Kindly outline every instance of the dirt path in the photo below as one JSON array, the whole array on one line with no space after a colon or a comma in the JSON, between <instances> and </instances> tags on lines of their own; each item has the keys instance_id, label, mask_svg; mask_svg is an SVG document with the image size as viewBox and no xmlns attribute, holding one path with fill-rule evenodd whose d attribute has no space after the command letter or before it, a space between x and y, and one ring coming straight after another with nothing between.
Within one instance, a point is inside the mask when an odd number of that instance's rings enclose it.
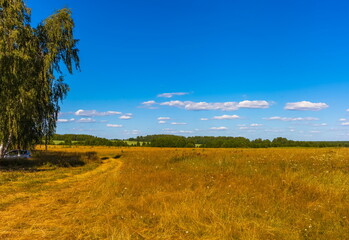
<instances>
[{"instance_id":1,"label":"dirt path","mask_svg":"<svg viewBox=\"0 0 349 240\"><path fill-rule=\"evenodd\" d=\"M52 190L42 193L40 197L29 198L18 203L12 205L0 212L0 217L1 221L0 228L0 239L100 239L104 237L91 236L90 230L95 222L96 217L100 212L101 208L105 208L111 193L115 196L117 188L109 186L118 183L118 171L123 163L118 159L109 158L103 162L100 166L93 170L85 173L46 183L57 187ZM71 229L66 227L71 225Z\"/></svg>"}]
</instances>

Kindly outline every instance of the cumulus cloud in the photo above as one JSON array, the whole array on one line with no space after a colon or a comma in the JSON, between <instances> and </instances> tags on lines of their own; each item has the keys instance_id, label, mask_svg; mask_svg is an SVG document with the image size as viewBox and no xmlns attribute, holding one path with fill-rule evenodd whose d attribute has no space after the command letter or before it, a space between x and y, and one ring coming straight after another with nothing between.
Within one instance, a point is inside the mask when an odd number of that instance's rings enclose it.
<instances>
[{"instance_id":1,"label":"cumulus cloud","mask_svg":"<svg viewBox=\"0 0 349 240\"><path fill-rule=\"evenodd\" d=\"M173 107L171 106L176 107L183 107L187 104L191 103L191 101L185 101L173 100L175 101L171 101L160 103L160 105L170 106Z\"/></svg>"},{"instance_id":2,"label":"cumulus cloud","mask_svg":"<svg viewBox=\"0 0 349 240\"><path fill-rule=\"evenodd\" d=\"M171 122L172 125L185 125L188 123L180 122Z\"/></svg>"},{"instance_id":3,"label":"cumulus cloud","mask_svg":"<svg viewBox=\"0 0 349 240\"><path fill-rule=\"evenodd\" d=\"M207 118L200 118L201 121L206 121L210 119Z\"/></svg>"},{"instance_id":4,"label":"cumulus cloud","mask_svg":"<svg viewBox=\"0 0 349 240\"><path fill-rule=\"evenodd\" d=\"M161 121L163 120L157 122L160 124L165 124L167 122L165 121Z\"/></svg>"},{"instance_id":5,"label":"cumulus cloud","mask_svg":"<svg viewBox=\"0 0 349 240\"><path fill-rule=\"evenodd\" d=\"M258 127L263 125L264 124L260 124L254 123L249 125L252 127Z\"/></svg>"},{"instance_id":6,"label":"cumulus cloud","mask_svg":"<svg viewBox=\"0 0 349 240\"><path fill-rule=\"evenodd\" d=\"M224 115L220 116L214 116L213 119L221 120L228 119L237 119L241 118L237 115Z\"/></svg>"},{"instance_id":7,"label":"cumulus cloud","mask_svg":"<svg viewBox=\"0 0 349 240\"><path fill-rule=\"evenodd\" d=\"M119 119L128 120L128 119L132 119L132 116L130 115L123 115L119 117Z\"/></svg>"},{"instance_id":8,"label":"cumulus cloud","mask_svg":"<svg viewBox=\"0 0 349 240\"><path fill-rule=\"evenodd\" d=\"M157 97L170 98L172 98L174 96L181 96L189 94L188 92L174 92L170 93L166 93L158 94Z\"/></svg>"},{"instance_id":9,"label":"cumulus cloud","mask_svg":"<svg viewBox=\"0 0 349 240\"><path fill-rule=\"evenodd\" d=\"M92 123L97 121L91 118L80 118L80 119L75 122L82 123Z\"/></svg>"},{"instance_id":10,"label":"cumulus cloud","mask_svg":"<svg viewBox=\"0 0 349 240\"><path fill-rule=\"evenodd\" d=\"M271 105L268 102L263 100L251 101L246 100L241 102L212 102L214 103L206 102L201 102L185 101L173 100L175 101L171 101L160 103L160 105L167 106L182 108L192 111L209 110L213 110L232 111L237 110L240 108L249 108L254 109L267 108Z\"/></svg>"},{"instance_id":11,"label":"cumulus cloud","mask_svg":"<svg viewBox=\"0 0 349 240\"><path fill-rule=\"evenodd\" d=\"M159 107L153 105L157 105L158 103L152 100L148 100L150 101L146 101L141 103L143 105L139 107L141 108L154 109L156 109Z\"/></svg>"},{"instance_id":12,"label":"cumulus cloud","mask_svg":"<svg viewBox=\"0 0 349 240\"><path fill-rule=\"evenodd\" d=\"M157 120L170 120L170 117L158 117Z\"/></svg>"},{"instance_id":13,"label":"cumulus cloud","mask_svg":"<svg viewBox=\"0 0 349 240\"><path fill-rule=\"evenodd\" d=\"M60 123L64 123L73 122L76 120L73 118L69 119L58 119L57 122Z\"/></svg>"},{"instance_id":14,"label":"cumulus cloud","mask_svg":"<svg viewBox=\"0 0 349 240\"><path fill-rule=\"evenodd\" d=\"M339 121L346 121L348 120L344 118L340 118Z\"/></svg>"},{"instance_id":15,"label":"cumulus cloud","mask_svg":"<svg viewBox=\"0 0 349 240\"><path fill-rule=\"evenodd\" d=\"M301 117L293 118L285 117L273 116L275 117L265 118L264 119L269 120L273 120L290 121L314 121L319 120L318 118L310 117Z\"/></svg>"},{"instance_id":16,"label":"cumulus cloud","mask_svg":"<svg viewBox=\"0 0 349 240\"><path fill-rule=\"evenodd\" d=\"M314 111L318 111L330 107L325 103L320 103L322 102L317 103L313 103L308 101L301 101L299 102L287 103L284 108L284 109L289 110L296 110L305 111L309 110Z\"/></svg>"},{"instance_id":17,"label":"cumulus cloud","mask_svg":"<svg viewBox=\"0 0 349 240\"><path fill-rule=\"evenodd\" d=\"M349 122L342 122L341 125L344 126L349 126Z\"/></svg>"},{"instance_id":18,"label":"cumulus cloud","mask_svg":"<svg viewBox=\"0 0 349 240\"><path fill-rule=\"evenodd\" d=\"M150 101L146 101L141 104L144 105L148 106L156 104L157 103L153 100L148 100Z\"/></svg>"},{"instance_id":19,"label":"cumulus cloud","mask_svg":"<svg viewBox=\"0 0 349 240\"><path fill-rule=\"evenodd\" d=\"M119 128L123 126L122 125L114 124L106 124L107 127Z\"/></svg>"},{"instance_id":20,"label":"cumulus cloud","mask_svg":"<svg viewBox=\"0 0 349 240\"><path fill-rule=\"evenodd\" d=\"M212 127L209 129L214 130L226 130L229 128L222 126L220 127Z\"/></svg>"},{"instance_id":21,"label":"cumulus cloud","mask_svg":"<svg viewBox=\"0 0 349 240\"><path fill-rule=\"evenodd\" d=\"M216 103L198 102L188 102L185 106L184 108L187 110L195 111L206 110L218 110L229 111L238 110L237 103L233 102Z\"/></svg>"},{"instance_id":22,"label":"cumulus cloud","mask_svg":"<svg viewBox=\"0 0 349 240\"><path fill-rule=\"evenodd\" d=\"M117 115L122 113L120 112L113 111L99 112L95 110L85 110L79 109L81 110L77 110L74 114L77 116L90 116L88 117L97 116L104 116Z\"/></svg>"},{"instance_id":23,"label":"cumulus cloud","mask_svg":"<svg viewBox=\"0 0 349 240\"><path fill-rule=\"evenodd\" d=\"M238 107L241 108L256 108L256 109L260 108L264 109L262 108L269 108L270 105L271 104L264 100L258 100L252 101L244 100L246 101L242 101L238 103Z\"/></svg>"}]
</instances>

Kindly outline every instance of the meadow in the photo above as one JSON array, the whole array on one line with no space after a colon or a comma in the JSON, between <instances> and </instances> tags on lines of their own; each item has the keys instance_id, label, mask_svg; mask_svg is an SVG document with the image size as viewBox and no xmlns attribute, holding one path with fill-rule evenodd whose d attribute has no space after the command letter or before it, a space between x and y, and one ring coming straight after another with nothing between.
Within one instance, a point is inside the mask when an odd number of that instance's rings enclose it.
<instances>
[{"instance_id":1,"label":"meadow","mask_svg":"<svg viewBox=\"0 0 349 240\"><path fill-rule=\"evenodd\" d=\"M208 239L275 240L288 239L292 240L309 239L319 240L338 239L349 239L349 148L279 148L257 149L192 149L125 147L73 147L51 146L46 154L40 146L31 163L0 163L0 239Z\"/></svg>"}]
</instances>

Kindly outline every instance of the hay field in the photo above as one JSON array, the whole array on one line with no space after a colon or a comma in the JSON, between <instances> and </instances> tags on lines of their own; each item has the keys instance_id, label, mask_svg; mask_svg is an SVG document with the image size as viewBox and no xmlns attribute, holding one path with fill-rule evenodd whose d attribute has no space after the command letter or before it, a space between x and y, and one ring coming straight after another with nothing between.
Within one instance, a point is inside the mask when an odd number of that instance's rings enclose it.
<instances>
[{"instance_id":1,"label":"hay field","mask_svg":"<svg viewBox=\"0 0 349 240\"><path fill-rule=\"evenodd\" d=\"M239 239L244 240L265 239L312 239L316 240L349 239L349 149L336 149L332 148L316 149L294 148L258 149L183 149L93 147L79 147L65 148L57 146L49 150L82 155L83 165L62 166L53 161L49 164L34 167L37 171L0 168L0 239L209 239ZM91 159L86 152L97 152L99 159Z\"/></svg>"}]
</instances>

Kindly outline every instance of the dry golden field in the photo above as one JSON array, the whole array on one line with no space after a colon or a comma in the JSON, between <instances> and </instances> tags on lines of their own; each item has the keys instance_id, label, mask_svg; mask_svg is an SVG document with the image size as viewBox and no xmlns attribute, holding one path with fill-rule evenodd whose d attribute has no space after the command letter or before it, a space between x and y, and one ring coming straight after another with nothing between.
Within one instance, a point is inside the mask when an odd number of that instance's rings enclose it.
<instances>
[{"instance_id":1,"label":"dry golden field","mask_svg":"<svg viewBox=\"0 0 349 240\"><path fill-rule=\"evenodd\" d=\"M322 149L291 148L259 149L191 149L149 148L83 147L51 147L48 154L39 151L31 164L14 166L0 163L0 239L121 239L214 239L221 240L230 239L253 240L283 239L298 240L349 240L349 149L326 148ZM97 158L92 152L99 154Z\"/></svg>"}]
</instances>

